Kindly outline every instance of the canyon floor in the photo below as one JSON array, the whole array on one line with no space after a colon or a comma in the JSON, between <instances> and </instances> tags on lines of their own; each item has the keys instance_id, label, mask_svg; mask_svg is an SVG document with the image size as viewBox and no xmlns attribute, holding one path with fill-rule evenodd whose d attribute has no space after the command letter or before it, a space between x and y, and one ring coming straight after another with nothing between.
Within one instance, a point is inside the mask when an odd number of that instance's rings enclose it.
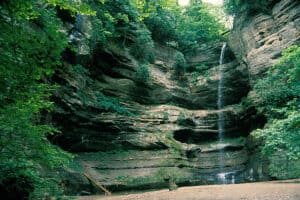
<instances>
[{"instance_id":1,"label":"canyon floor","mask_svg":"<svg viewBox=\"0 0 300 200\"><path fill-rule=\"evenodd\" d=\"M186 187L182 187L175 191L162 190L156 191L151 191L142 193L128 194L125 193L121 194L115 194L111 196L89 196L77 198L80 200L300 200L300 178L299 180L281 181L266 182L254 183L238 184L230 185L212 185L206 186Z\"/></svg>"}]
</instances>

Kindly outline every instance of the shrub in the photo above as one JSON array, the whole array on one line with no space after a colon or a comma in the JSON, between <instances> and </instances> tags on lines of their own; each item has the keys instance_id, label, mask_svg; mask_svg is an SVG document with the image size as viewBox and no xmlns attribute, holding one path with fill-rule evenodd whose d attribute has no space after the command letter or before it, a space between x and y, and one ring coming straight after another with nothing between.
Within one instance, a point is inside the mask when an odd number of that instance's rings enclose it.
<instances>
[{"instance_id":1,"label":"shrub","mask_svg":"<svg viewBox=\"0 0 300 200\"><path fill-rule=\"evenodd\" d=\"M136 81L140 83L144 84L148 82L150 78L149 65L150 64L144 64L140 65L137 69L136 74L135 78L136 76Z\"/></svg>"},{"instance_id":2,"label":"shrub","mask_svg":"<svg viewBox=\"0 0 300 200\"><path fill-rule=\"evenodd\" d=\"M154 52L154 46L153 42L151 38L150 32L146 29L141 29L136 32L137 36L136 35L136 40L132 46L130 48L130 53L137 59L142 62L147 62L154 63L155 59Z\"/></svg>"},{"instance_id":3,"label":"shrub","mask_svg":"<svg viewBox=\"0 0 300 200\"><path fill-rule=\"evenodd\" d=\"M270 158L270 164L269 169L271 175L277 178L300 178L299 168L299 164L294 167L293 163L300 163L300 136L299 132L300 128L300 114L295 111L290 111L287 114L287 118L283 119L269 120L268 124L262 129L257 130L252 133L255 137L263 139L264 143L262 150L263 154ZM283 159L279 157L284 157L284 161ZM280 164L277 162L281 161ZM282 173L284 171L287 173Z\"/></svg>"},{"instance_id":4,"label":"shrub","mask_svg":"<svg viewBox=\"0 0 300 200\"><path fill-rule=\"evenodd\" d=\"M192 72L191 75L191 79L192 83L195 83L193 84L197 83L199 75L200 75L200 73L196 71L197 72Z\"/></svg>"},{"instance_id":5,"label":"shrub","mask_svg":"<svg viewBox=\"0 0 300 200\"><path fill-rule=\"evenodd\" d=\"M173 65L174 73L176 76L180 76L184 75L186 68L186 61L183 54L181 52L177 52L174 56L174 63Z\"/></svg>"},{"instance_id":6,"label":"shrub","mask_svg":"<svg viewBox=\"0 0 300 200\"><path fill-rule=\"evenodd\" d=\"M210 67L204 64L200 64L202 65L193 66L189 66L187 69L188 72L196 72L205 73L203 72L209 69L209 68Z\"/></svg>"},{"instance_id":7,"label":"shrub","mask_svg":"<svg viewBox=\"0 0 300 200\"><path fill-rule=\"evenodd\" d=\"M186 126L184 125L188 125L186 123L187 119L186 115L184 114L186 113L180 112L178 117L176 121L176 124Z\"/></svg>"},{"instance_id":8,"label":"shrub","mask_svg":"<svg viewBox=\"0 0 300 200\"><path fill-rule=\"evenodd\" d=\"M176 22L175 17L173 13L169 11L161 9L157 12L151 13L149 17L147 17L144 21L146 25L151 32L152 38L156 41L160 43L164 44L167 42L173 41L177 39L177 37L175 27L176 27L175 20Z\"/></svg>"},{"instance_id":9,"label":"shrub","mask_svg":"<svg viewBox=\"0 0 300 200\"><path fill-rule=\"evenodd\" d=\"M96 45L103 46L106 42L106 40L109 34L104 29L103 24L101 20L97 18L93 18L92 21L93 28L90 40L90 45L91 49L94 49L98 46Z\"/></svg>"},{"instance_id":10,"label":"shrub","mask_svg":"<svg viewBox=\"0 0 300 200\"><path fill-rule=\"evenodd\" d=\"M130 115L132 115L132 113L127 109L120 105L120 104L117 99L110 97L109 97L105 95L101 92L97 92L96 95L96 101L95 106L104 111L109 112L107 111L114 112L115 112L119 114Z\"/></svg>"}]
</instances>

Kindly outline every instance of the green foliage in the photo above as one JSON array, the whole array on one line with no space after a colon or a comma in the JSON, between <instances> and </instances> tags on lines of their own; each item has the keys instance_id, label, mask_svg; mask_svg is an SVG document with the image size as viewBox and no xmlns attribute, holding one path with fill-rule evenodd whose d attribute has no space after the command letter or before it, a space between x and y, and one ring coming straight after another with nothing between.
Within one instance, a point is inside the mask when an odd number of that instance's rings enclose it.
<instances>
[{"instance_id":1,"label":"green foliage","mask_svg":"<svg viewBox=\"0 0 300 200\"><path fill-rule=\"evenodd\" d=\"M176 121L176 122L178 125L182 125L185 126L186 125L190 125L188 124L187 123L187 118L185 114L186 113L180 112L178 117Z\"/></svg>"},{"instance_id":2,"label":"green foliage","mask_svg":"<svg viewBox=\"0 0 300 200\"><path fill-rule=\"evenodd\" d=\"M154 63L155 59L154 50L154 45L150 35L151 33L146 29L141 29L136 31L136 41L131 45L130 50L131 54L137 59L142 62L147 62Z\"/></svg>"},{"instance_id":3,"label":"green foliage","mask_svg":"<svg viewBox=\"0 0 300 200\"><path fill-rule=\"evenodd\" d=\"M144 84L148 82L150 78L149 65L150 64L146 64L146 63L141 65L137 68L136 75L136 81L142 84Z\"/></svg>"},{"instance_id":4,"label":"green foliage","mask_svg":"<svg viewBox=\"0 0 300 200\"><path fill-rule=\"evenodd\" d=\"M213 41L214 42L219 41L225 39L220 35L227 30L224 25L217 21L216 17L209 12L209 8L207 4L196 4L189 7L183 12L178 20L176 28L178 40L179 45L182 52L187 52L197 47L199 43L205 43Z\"/></svg>"},{"instance_id":5,"label":"green foliage","mask_svg":"<svg viewBox=\"0 0 300 200\"><path fill-rule=\"evenodd\" d=\"M164 44L177 44L173 46L178 48L183 52L188 52L198 47L199 43L206 42L215 42L224 39L221 33L225 32L226 28L223 24L219 22L216 16L212 15L210 11L212 5L201 3L194 3L184 9L180 7L175 3L170 1L165 4L160 4L159 2L153 3L153 7L146 12L147 14L143 19L146 25L151 32L153 39L158 42Z\"/></svg>"},{"instance_id":6,"label":"green foliage","mask_svg":"<svg viewBox=\"0 0 300 200\"><path fill-rule=\"evenodd\" d=\"M122 22L124 26L126 23L133 22L137 22L138 20L138 12L136 8L132 6L130 0L105 0L105 2L104 4L109 12L116 18L118 24L122 24Z\"/></svg>"},{"instance_id":7,"label":"green foliage","mask_svg":"<svg viewBox=\"0 0 300 200\"><path fill-rule=\"evenodd\" d=\"M108 97L103 94L104 93L98 92L96 93L97 97L96 102L96 106L104 111L116 112L116 113L128 115L132 115L132 113L128 110L119 104L119 102L114 98Z\"/></svg>"},{"instance_id":8,"label":"green foliage","mask_svg":"<svg viewBox=\"0 0 300 200\"><path fill-rule=\"evenodd\" d=\"M53 6L58 7L63 10L67 10L67 11L71 12L72 15L74 15L78 13L80 13L83 15L93 15L97 14L86 4L81 2L82 1L71 0L67 1L63 0L41 0L45 3L47 3ZM102 0L98 1L101 2L101 1Z\"/></svg>"},{"instance_id":9,"label":"green foliage","mask_svg":"<svg viewBox=\"0 0 300 200\"><path fill-rule=\"evenodd\" d=\"M90 41L92 48L94 48L98 45L100 46L104 46L109 39L118 37L118 34L115 29L116 20L109 11L108 11L106 6L99 6L98 2L94 2L92 5L93 9L96 10L96 15L92 20L93 29Z\"/></svg>"},{"instance_id":10,"label":"green foliage","mask_svg":"<svg viewBox=\"0 0 300 200\"><path fill-rule=\"evenodd\" d=\"M91 7L96 11L96 17L92 19L93 28L94 27L91 40L91 44L95 46L99 43L100 47L105 45L108 40L113 40L118 41L124 45L125 45L127 40L131 40L134 34L134 31L138 25L138 13L136 8L132 6L129 0L107 0L100 4L99 6L99 2L95 0L91 3Z\"/></svg>"},{"instance_id":11,"label":"green foliage","mask_svg":"<svg viewBox=\"0 0 300 200\"><path fill-rule=\"evenodd\" d=\"M240 7L241 1L239 0L224 0L224 4L225 10L227 13L232 15L236 14L239 10L239 5Z\"/></svg>"},{"instance_id":12,"label":"green foliage","mask_svg":"<svg viewBox=\"0 0 300 200\"><path fill-rule=\"evenodd\" d=\"M268 71L266 78L259 80L254 87L254 92L249 96L249 100L256 106L259 112L266 115L268 119L268 122L264 128L256 130L252 133L255 137L263 139L264 143L262 150L264 154L271 157L278 154L286 156L287 160L300 160L300 116L299 112L300 98L300 78L299 74L300 64L300 47L296 46L293 46L284 51L279 63ZM270 169L272 174L275 170L274 165Z\"/></svg>"},{"instance_id":13,"label":"green foliage","mask_svg":"<svg viewBox=\"0 0 300 200\"><path fill-rule=\"evenodd\" d=\"M187 69L188 72L196 72L203 73L209 69L209 66L208 66L204 64L200 64L202 65L193 66L189 66Z\"/></svg>"},{"instance_id":14,"label":"green foliage","mask_svg":"<svg viewBox=\"0 0 300 200\"><path fill-rule=\"evenodd\" d=\"M104 46L108 37L111 36L111 31L105 30L108 27L104 27L104 26L101 20L97 18L92 18L91 23L92 21L92 26L94 27L92 33L90 40L90 46L93 50L94 49L98 46Z\"/></svg>"},{"instance_id":15,"label":"green foliage","mask_svg":"<svg viewBox=\"0 0 300 200\"><path fill-rule=\"evenodd\" d=\"M205 71L209 69L209 66L208 66L204 64L200 65L199 65L195 67L195 70L199 72L201 72Z\"/></svg>"},{"instance_id":16,"label":"green foliage","mask_svg":"<svg viewBox=\"0 0 300 200\"><path fill-rule=\"evenodd\" d=\"M77 65L73 66L69 66L72 67L68 70L69 76L73 77L76 81L76 93L76 97L73 98L78 98L78 101L82 102L84 104L91 104L92 101L93 106L97 108L103 112L114 112L120 114L129 115L133 115L130 111L120 104L117 98L110 97L105 95L101 92L96 90L94 98L91 97L91 93L93 94L88 88L93 88L93 81L90 77L87 69L80 65ZM66 89L70 90L70 87Z\"/></svg>"},{"instance_id":17,"label":"green foliage","mask_svg":"<svg viewBox=\"0 0 300 200\"><path fill-rule=\"evenodd\" d=\"M184 75L186 68L186 61L183 54L181 52L177 52L174 56L174 62L173 67L174 71L174 75L179 76L180 76Z\"/></svg>"},{"instance_id":18,"label":"green foliage","mask_svg":"<svg viewBox=\"0 0 300 200\"><path fill-rule=\"evenodd\" d=\"M279 155L277 155L270 159L270 163L269 168L270 174L272 177L276 177L278 179L292 179L296 177L300 177L300 160L296 160L294 161L288 160L286 156L278 154Z\"/></svg>"},{"instance_id":19,"label":"green foliage","mask_svg":"<svg viewBox=\"0 0 300 200\"><path fill-rule=\"evenodd\" d=\"M271 117L276 116L278 112L273 108L282 108L288 106L287 102L291 101L294 99L299 99L300 91L300 85L299 87L300 79L299 71L300 69L300 47L293 46L283 52L283 55L279 63L277 64L268 71L266 78L259 81L257 83L254 87L254 93L252 94L253 98L252 99L260 112L264 113Z\"/></svg>"},{"instance_id":20,"label":"green foliage","mask_svg":"<svg viewBox=\"0 0 300 200\"><path fill-rule=\"evenodd\" d=\"M8 14L12 17L17 19L18 20L24 19L28 20L37 18L41 15L40 10L45 8L51 6L52 8L57 7L63 10L68 10L73 16L78 13L80 13L84 15L95 15L95 12L86 4L73 0L66 1L64 0L43 0L39 1L35 0L28 0L24 1L14 0L10 0L8 1L3 1L0 3L4 8L5 15L6 14Z\"/></svg>"},{"instance_id":21,"label":"green foliage","mask_svg":"<svg viewBox=\"0 0 300 200\"><path fill-rule=\"evenodd\" d=\"M296 160L300 158L300 114L296 112L298 111L294 111L287 114L289 115L284 119L273 119L266 125L264 129L258 129L252 134L257 137L263 138L265 141L265 145L262 150L267 155L271 155L278 152L284 152L289 160Z\"/></svg>"},{"instance_id":22,"label":"green foliage","mask_svg":"<svg viewBox=\"0 0 300 200\"><path fill-rule=\"evenodd\" d=\"M176 30L176 23L175 25L176 19L174 13L170 11L166 10L160 10L157 12L152 13L145 19L145 23L151 32L152 36L153 39L163 44L167 42L173 41L177 39Z\"/></svg>"},{"instance_id":23,"label":"green foliage","mask_svg":"<svg viewBox=\"0 0 300 200\"><path fill-rule=\"evenodd\" d=\"M271 1L265 0L255 0L251 1L243 0L225 0L224 3L225 11L229 14L233 15L237 14L241 12L248 11L249 13L258 12L266 12L269 10L270 2Z\"/></svg>"},{"instance_id":24,"label":"green foliage","mask_svg":"<svg viewBox=\"0 0 300 200\"><path fill-rule=\"evenodd\" d=\"M131 0L132 5L136 7L138 10L140 15L140 19L141 21L148 17L153 13L163 10L173 10L178 9L178 7L177 0Z\"/></svg>"},{"instance_id":25,"label":"green foliage","mask_svg":"<svg viewBox=\"0 0 300 200\"><path fill-rule=\"evenodd\" d=\"M216 16L212 15L210 5L202 3L194 3L184 9L179 6L175 0L163 1L151 1L133 0L119 1L107 0L100 7L98 2L94 1L92 8L97 11L96 18L91 19L94 27L91 42L92 46L95 45L105 46L107 40L119 41L123 46L130 45L130 51L137 59L144 62L146 60L151 63L154 60L153 45L152 39L163 44L171 44L185 53L197 48L200 43L207 42L214 42L225 39L221 34L226 30L224 25L220 23ZM143 27L142 22L144 22L149 31Z\"/></svg>"},{"instance_id":26,"label":"green foliage","mask_svg":"<svg viewBox=\"0 0 300 200\"><path fill-rule=\"evenodd\" d=\"M0 104L0 147L1 151L0 158L0 184L4 184L12 181L12 187L19 188L18 183L26 181L31 197L37 199L47 195L55 195L60 193L59 184L53 175L50 179L41 174L42 171L65 167L68 163L72 156L65 152L54 146L47 140L47 136L59 132L48 122L47 117L53 106L49 100L50 94L56 88L47 83L47 78L53 74L56 67L60 65L60 56L67 44L66 35L57 30L62 30L62 24L51 7L41 7L34 1L5 1L1 10L5 15L4 19L1 18L0 25ZM4 21L8 18L14 19L10 21ZM30 11L35 11L38 13L34 14ZM34 18L34 20L26 20ZM43 116L39 113L43 112Z\"/></svg>"},{"instance_id":27,"label":"green foliage","mask_svg":"<svg viewBox=\"0 0 300 200\"><path fill-rule=\"evenodd\" d=\"M191 73L191 77L192 81L191 79L192 83L196 84L194 83L197 83L198 79L198 78L200 74L200 73L196 71Z\"/></svg>"},{"instance_id":28,"label":"green foliage","mask_svg":"<svg viewBox=\"0 0 300 200\"><path fill-rule=\"evenodd\" d=\"M280 179L293 178L299 178L300 176L299 170L300 156L300 115L298 111L293 111L288 113L287 117L283 119L277 119L269 120L268 124L262 129L257 130L252 133L255 137L263 139L264 143L262 148L262 152L270 158L270 164L269 166L270 174L275 177Z\"/></svg>"}]
</instances>

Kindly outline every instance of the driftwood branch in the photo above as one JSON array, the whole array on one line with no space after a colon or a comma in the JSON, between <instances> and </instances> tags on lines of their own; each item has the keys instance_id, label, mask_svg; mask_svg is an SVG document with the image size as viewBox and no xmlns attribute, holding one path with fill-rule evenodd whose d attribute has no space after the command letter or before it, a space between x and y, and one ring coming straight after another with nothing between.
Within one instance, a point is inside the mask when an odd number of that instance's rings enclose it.
<instances>
[{"instance_id":1,"label":"driftwood branch","mask_svg":"<svg viewBox=\"0 0 300 200\"><path fill-rule=\"evenodd\" d=\"M111 195L111 192L109 191L103 186L94 179L87 174L88 173L83 173L84 176L91 182L101 190L105 192L106 195Z\"/></svg>"}]
</instances>

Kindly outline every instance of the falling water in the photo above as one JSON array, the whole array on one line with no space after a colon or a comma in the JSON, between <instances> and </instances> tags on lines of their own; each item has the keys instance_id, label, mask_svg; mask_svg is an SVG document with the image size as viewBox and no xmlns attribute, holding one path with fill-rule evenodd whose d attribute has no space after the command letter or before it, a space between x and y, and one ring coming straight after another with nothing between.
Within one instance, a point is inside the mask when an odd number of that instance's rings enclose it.
<instances>
[{"instance_id":1,"label":"falling water","mask_svg":"<svg viewBox=\"0 0 300 200\"><path fill-rule=\"evenodd\" d=\"M225 173L221 172L222 173L217 174L217 178L219 182L219 183L224 184L235 184L235 172L229 172Z\"/></svg>"},{"instance_id":2,"label":"falling water","mask_svg":"<svg viewBox=\"0 0 300 200\"><path fill-rule=\"evenodd\" d=\"M224 82L223 77L223 70L224 58L226 47L226 43L224 43L222 47L219 63L219 71L218 94L217 104L219 112L218 113L218 137L220 145L222 142L223 144L224 136L224 116L223 112L220 112L221 109L223 109L223 86ZM222 173L218 174L218 177L221 183L225 184L226 182L226 180L224 170L225 163L224 160L224 153L222 148L221 147L219 159L220 171Z\"/></svg>"},{"instance_id":3,"label":"falling water","mask_svg":"<svg viewBox=\"0 0 300 200\"><path fill-rule=\"evenodd\" d=\"M218 97L217 102L218 110L224 109L223 108L223 81L224 83L223 76L223 69L222 65L224 64L224 58L226 47L226 43L224 43L222 47L219 63L219 74L218 91ZM224 125L224 117L223 112L219 112L218 115L218 125L219 141L221 142L223 141Z\"/></svg>"}]
</instances>

